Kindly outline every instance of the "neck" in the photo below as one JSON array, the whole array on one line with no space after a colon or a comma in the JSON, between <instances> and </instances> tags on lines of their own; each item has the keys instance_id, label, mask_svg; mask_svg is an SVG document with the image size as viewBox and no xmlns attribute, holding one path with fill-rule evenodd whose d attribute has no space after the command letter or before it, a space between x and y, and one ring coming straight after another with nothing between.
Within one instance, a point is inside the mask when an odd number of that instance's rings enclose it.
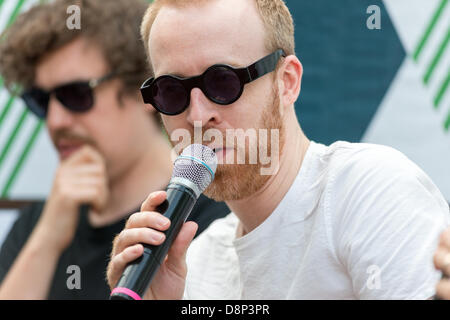
<instances>
[{"instance_id":1,"label":"neck","mask_svg":"<svg viewBox=\"0 0 450 320\"><path fill-rule=\"evenodd\" d=\"M145 150L142 155L138 156L134 162L120 175L110 182L108 204L101 214L90 213L89 220L92 226L99 227L111 224L122 219L133 210L139 209L142 203L150 193L155 191L164 190L170 179L172 172L173 166L170 160L171 149L168 143L162 138L155 138Z\"/></svg>"},{"instance_id":2,"label":"neck","mask_svg":"<svg viewBox=\"0 0 450 320\"><path fill-rule=\"evenodd\" d=\"M301 167L305 155L310 144L310 142L303 133L295 117L295 123L286 128L286 139L283 150L280 156L280 164L279 169L258 192L245 199L234 201L226 201L227 204L240 221L240 225L238 229L238 236L241 236L252 231L266 220L279 204L286 194L292 185Z\"/></svg>"}]
</instances>

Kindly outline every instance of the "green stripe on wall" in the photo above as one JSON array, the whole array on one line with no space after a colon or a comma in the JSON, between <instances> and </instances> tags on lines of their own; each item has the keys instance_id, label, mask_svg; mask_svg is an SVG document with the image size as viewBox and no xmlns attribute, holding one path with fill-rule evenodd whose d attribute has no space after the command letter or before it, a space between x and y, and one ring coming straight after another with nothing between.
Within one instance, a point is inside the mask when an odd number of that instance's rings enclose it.
<instances>
[{"instance_id":1,"label":"green stripe on wall","mask_svg":"<svg viewBox=\"0 0 450 320\"><path fill-rule=\"evenodd\" d=\"M8 21L7 26L8 27L13 23L19 13L21 8L24 4L27 1L25 0L18 0L16 6L13 11Z\"/></svg>"},{"instance_id":2,"label":"green stripe on wall","mask_svg":"<svg viewBox=\"0 0 450 320\"><path fill-rule=\"evenodd\" d=\"M28 138L25 144L25 146L21 154L14 167L14 169L10 175L2 191L1 197L6 197L9 195L9 191L14 184L17 177L19 175L24 163L26 162L26 158L36 141L38 135L43 126L43 122L39 120L32 133ZM30 114L26 108L25 108L20 117L16 123L14 128L8 139L6 144L0 154L0 169L5 159L8 155L8 154L22 127L27 118ZM2 125L14 104L18 91L14 90L10 95L0 115L0 129ZM9 27L17 18L27 0L17 0L16 4L9 17L6 27ZM4 79L0 76L0 91L4 86ZM0 11L4 1L0 0ZM46 2L46 0L39 0L40 3Z\"/></svg>"},{"instance_id":3,"label":"green stripe on wall","mask_svg":"<svg viewBox=\"0 0 450 320\"><path fill-rule=\"evenodd\" d=\"M446 120L444 124L444 127L446 131L449 131L450 127L450 113L449 113Z\"/></svg>"},{"instance_id":4,"label":"green stripe on wall","mask_svg":"<svg viewBox=\"0 0 450 320\"><path fill-rule=\"evenodd\" d=\"M3 123L5 120L7 116L10 111L15 99L15 96L13 95L11 95L8 99L0 115L0 128L2 128Z\"/></svg>"},{"instance_id":5,"label":"green stripe on wall","mask_svg":"<svg viewBox=\"0 0 450 320\"><path fill-rule=\"evenodd\" d=\"M442 0L436 11L433 16L418 45L413 55L413 59L417 62L421 53L431 34L436 24L445 8L449 1L447 0Z\"/></svg>"},{"instance_id":6,"label":"green stripe on wall","mask_svg":"<svg viewBox=\"0 0 450 320\"><path fill-rule=\"evenodd\" d=\"M24 109L14 128L7 141L7 142L0 155L0 171L1 169L3 164L6 157L18 135L19 132L22 127L28 113L28 109Z\"/></svg>"},{"instance_id":7,"label":"green stripe on wall","mask_svg":"<svg viewBox=\"0 0 450 320\"><path fill-rule=\"evenodd\" d=\"M43 121L39 120L31 134L30 139L29 137L28 142L24 148L9 178L8 179L6 184L2 191L1 198L5 198L9 197L9 193L15 182L32 148L35 143L44 123Z\"/></svg>"},{"instance_id":8,"label":"green stripe on wall","mask_svg":"<svg viewBox=\"0 0 450 320\"><path fill-rule=\"evenodd\" d=\"M434 100L434 107L437 108L438 108L441 101L444 96L445 93L449 87L450 81L450 69L449 71L446 78L444 80L438 91L438 92Z\"/></svg>"},{"instance_id":9,"label":"green stripe on wall","mask_svg":"<svg viewBox=\"0 0 450 320\"><path fill-rule=\"evenodd\" d=\"M445 36L439 47L437 52L431 62L425 75L423 80L425 84L428 84L435 69L442 57L449 43L450 37L450 27L449 27Z\"/></svg>"}]
</instances>

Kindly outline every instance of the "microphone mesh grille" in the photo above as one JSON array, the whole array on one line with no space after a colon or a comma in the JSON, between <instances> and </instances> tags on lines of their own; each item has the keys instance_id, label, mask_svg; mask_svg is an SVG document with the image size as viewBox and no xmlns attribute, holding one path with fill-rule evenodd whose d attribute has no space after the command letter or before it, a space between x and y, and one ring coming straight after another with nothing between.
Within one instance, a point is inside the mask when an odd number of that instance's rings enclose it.
<instances>
[{"instance_id":1,"label":"microphone mesh grille","mask_svg":"<svg viewBox=\"0 0 450 320\"><path fill-rule=\"evenodd\" d=\"M212 181L216 170L218 161L216 155L213 150L206 146L199 144L192 144L184 149L182 153L175 161L172 178L183 178L190 181L196 185L202 194Z\"/></svg>"}]
</instances>

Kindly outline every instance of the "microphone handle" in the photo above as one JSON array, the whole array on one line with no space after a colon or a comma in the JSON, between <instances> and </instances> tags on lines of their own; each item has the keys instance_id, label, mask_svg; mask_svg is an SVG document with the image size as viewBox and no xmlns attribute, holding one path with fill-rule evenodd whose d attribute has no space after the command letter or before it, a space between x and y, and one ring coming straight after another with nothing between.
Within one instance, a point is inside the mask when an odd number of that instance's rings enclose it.
<instances>
[{"instance_id":1,"label":"microphone handle","mask_svg":"<svg viewBox=\"0 0 450 320\"><path fill-rule=\"evenodd\" d=\"M186 187L179 184L170 184L167 189L167 200L161 205L156 210L172 221L169 229L164 232L166 237L165 241L160 246L155 246L143 244L144 248L143 255L132 262L126 267L123 273L111 295L109 300L139 300L143 297L149 286L154 276L158 270L172 244L192 210L197 199L193 191Z\"/></svg>"}]
</instances>

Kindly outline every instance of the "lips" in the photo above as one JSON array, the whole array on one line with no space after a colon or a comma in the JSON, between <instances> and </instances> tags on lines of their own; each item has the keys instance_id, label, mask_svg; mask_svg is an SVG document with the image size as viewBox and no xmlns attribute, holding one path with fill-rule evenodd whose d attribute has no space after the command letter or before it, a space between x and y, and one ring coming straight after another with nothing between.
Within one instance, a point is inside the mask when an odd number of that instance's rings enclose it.
<instances>
[{"instance_id":1,"label":"lips","mask_svg":"<svg viewBox=\"0 0 450 320\"><path fill-rule=\"evenodd\" d=\"M67 158L72 154L81 148L82 148L85 143L84 142L76 141L60 141L62 142L58 142L56 146L61 159L63 160Z\"/></svg>"},{"instance_id":2,"label":"lips","mask_svg":"<svg viewBox=\"0 0 450 320\"><path fill-rule=\"evenodd\" d=\"M232 152L233 152L234 148L231 148L222 147L218 148L212 148L212 149L215 153L217 157L219 165L220 164L225 164L227 158L227 153Z\"/></svg>"},{"instance_id":3,"label":"lips","mask_svg":"<svg viewBox=\"0 0 450 320\"><path fill-rule=\"evenodd\" d=\"M214 151L217 156L221 154L222 154L226 153L226 149L222 148L215 148Z\"/></svg>"}]
</instances>

